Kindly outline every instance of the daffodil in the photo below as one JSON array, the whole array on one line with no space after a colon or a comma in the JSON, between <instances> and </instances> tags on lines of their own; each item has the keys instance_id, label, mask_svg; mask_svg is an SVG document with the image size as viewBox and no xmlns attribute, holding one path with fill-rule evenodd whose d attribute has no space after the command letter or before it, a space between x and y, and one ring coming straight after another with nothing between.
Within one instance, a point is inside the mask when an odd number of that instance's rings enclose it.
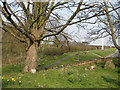
<instances>
[{"instance_id":1,"label":"daffodil","mask_svg":"<svg viewBox=\"0 0 120 90\"><path fill-rule=\"evenodd\" d=\"M7 81L9 82L9 78Z\"/></svg>"},{"instance_id":2,"label":"daffodil","mask_svg":"<svg viewBox=\"0 0 120 90\"><path fill-rule=\"evenodd\" d=\"M2 77L2 79L5 79L5 77Z\"/></svg>"},{"instance_id":3,"label":"daffodil","mask_svg":"<svg viewBox=\"0 0 120 90\"><path fill-rule=\"evenodd\" d=\"M21 79L21 77L18 78Z\"/></svg>"},{"instance_id":4,"label":"daffodil","mask_svg":"<svg viewBox=\"0 0 120 90\"><path fill-rule=\"evenodd\" d=\"M19 81L19 84L21 84L21 81Z\"/></svg>"},{"instance_id":5,"label":"daffodil","mask_svg":"<svg viewBox=\"0 0 120 90\"><path fill-rule=\"evenodd\" d=\"M16 79L12 78L12 82L13 81Z\"/></svg>"}]
</instances>

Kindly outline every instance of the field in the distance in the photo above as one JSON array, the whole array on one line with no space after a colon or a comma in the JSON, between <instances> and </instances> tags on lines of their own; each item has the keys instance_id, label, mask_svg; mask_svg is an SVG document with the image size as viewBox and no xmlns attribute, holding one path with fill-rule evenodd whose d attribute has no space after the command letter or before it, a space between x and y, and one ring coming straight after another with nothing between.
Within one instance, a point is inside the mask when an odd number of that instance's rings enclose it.
<instances>
[{"instance_id":1,"label":"field in the distance","mask_svg":"<svg viewBox=\"0 0 120 90\"><path fill-rule=\"evenodd\" d=\"M43 56L45 55L42 56L39 52L38 57L41 59L39 60L38 61L38 65L45 66L55 62L62 59L63 58L64 58L70 55L78 53L80 55L75 55L59 63L53 66L56 66L68 64L76 63L81 61L85 61L95 59L101 58L91 53L94 53L103 57L107 57L106 56L111 54L115 52L116 50L115 48L111 48L107 49L103 50L105 51L99 50L94 50L86 51L72 52L64 53L63 55L55 56Z\"/></svg>"}]
</instances>

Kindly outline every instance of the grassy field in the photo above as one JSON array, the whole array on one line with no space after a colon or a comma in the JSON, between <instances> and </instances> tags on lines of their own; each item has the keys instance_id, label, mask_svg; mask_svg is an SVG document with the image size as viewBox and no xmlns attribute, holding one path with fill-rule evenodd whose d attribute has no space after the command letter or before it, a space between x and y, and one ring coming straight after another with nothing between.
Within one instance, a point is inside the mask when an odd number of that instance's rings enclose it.
<instances>
[{"instance_id":1,"label":"grassy field","mask_svg":"<svg viewBox=\"0 0 120 90\"><path fill-rule=\"evenodd\" d=\"M103 68L104 64L104 62L100 62L102 63L96 64L96 70L85 70L83 69L87 66L68 66L64 68L52 69L44 70L36 72L38 73L33 74L29 73L24 74L23 75L22 70L24 66L23 64L3 66L2 71L2 75L3 75L2 79L2 83L3 87L16 88L54 88L118 88L118 68L113 69L115 70L109 69L105 69ZM76 60L83 61L98 58L100 58L96 56L91 54L90 52L93 52L98 54L104 57L114 52L117 49L107 49L104 51L97 51L93 50L86 54L78 52L72 52L66 53L60 56L56 56L52 57L46 56L41 57L39 54L39 58L40 57L42 61L37 61L43 66L45 66L59 60L60 59L69 55L76 53L80 53L80 56L74 56L56 65L60 65L72 63L77 62L73 60Z\"/></svg>"},{"instance_id":2,"label":"grassy field","mask_svg":"<svg viewBox=\"0 0 120 90\"><path fill-rule=\"evenodd\" d=\"M34 74L29 73L23 74L19 72L13 73L9 73L8 75L4 75L3 78L3 87L16 88L37 88L41 87L46 88L118 88L118 68L117 68L113 70L109 69L105 69L101 67L105 64L101 63L99 65L98 63L96 70L92 70L90 71L84 70L84 67L76 66L68 66L65 68L54 69L44 70L38 72ZM12 81L11 79L14 78L15 80L16 81ZM6 81L9 80L9 82ZM18 82L21 81L21 83Z\"/></svg>"},{"instance_id":3,"label":"grassy field","mask_svg":"<svg viewBox=\"0 0 120 90\"><path fill-rule=\"evenodd\" d=\"M70 64L82 61L93 60L91 59L96 59L101 58L92 54L93 53L97 54L103 57L104 57L111 54L115 52L117 50L114 48L109 48L111 49L107 49L103 51L101 50L92 50L88 52L88 51L81 52L83 51L78 52L74 52L64 53L63 55L55 56L47 56L41 55L39 52L38 56L40 60L38 60L38 65L41 66L45 66L55 62L61 59L66 57L67 56L74 54L79 53L79 55L76 55L69 58L64 61L61 62L53 66L65 65L66 64ZM78 60L80 61L75 61Z\"/></svg>"}]
</instances>

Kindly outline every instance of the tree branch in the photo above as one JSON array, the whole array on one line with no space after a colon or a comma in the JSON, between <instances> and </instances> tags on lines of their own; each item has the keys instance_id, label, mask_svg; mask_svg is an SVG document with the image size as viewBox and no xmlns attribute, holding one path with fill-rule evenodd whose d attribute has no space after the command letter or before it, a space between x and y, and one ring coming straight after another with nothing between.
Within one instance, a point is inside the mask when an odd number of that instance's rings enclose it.
<instances>
[{"instance_id":1,"label":"tree branch","mask_svg":"<svg viewBox=\"0 0 120 90\"><path fill-rule=\"evenodd\" d=\"M104 4L106 9L106 15L110 26L110 30L112 34L112 39L114 44L116 48L120 50L120 47L118 46L116 41L114 32L112 22L111 24L111 20L109 14L107 5L105 1L106 0L104 0Z\"/></svg>"},{"instance_id":2,"label":"tree branch","mask_svg":"<svg viewBox=\"0 0 120 90\"><path fill-rule=\"evenodd\" d=\"M57 35L63 31L70 23L80 10L81 4L82 6L82 2L83 0L79 3L79 4L76 10L73 14L68 20L65 25L60 29L62 30L60 30L56 33L51 34L47 35L44 36L39 39L42 40L46 37Z\"/></svg>"},{"instance_id":3,"label":"tree branch","mask_svg":"<svg viewBox=\"0 0 120 90\"><path fill-rule=\"evenodd\" d=\"M23 42L25 42L25 39L21 37L20 37L16 34L13 32L13 28L7 26L9 25L5 25L4 21L3 20L2 23L3 28L1 29L4 29L16 38Z\"/></svg>"}]
</instances>

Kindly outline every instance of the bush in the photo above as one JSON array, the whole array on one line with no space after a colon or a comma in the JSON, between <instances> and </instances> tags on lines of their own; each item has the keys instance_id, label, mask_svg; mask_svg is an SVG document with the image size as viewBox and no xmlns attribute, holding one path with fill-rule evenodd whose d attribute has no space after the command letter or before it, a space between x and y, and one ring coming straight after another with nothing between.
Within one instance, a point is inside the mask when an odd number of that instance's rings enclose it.
<instances>
[{"instance_id":1,"label":"bush","mask_svg":"<svg viewBox=\"0 0 120 90\"><path fill-rule=\"evenodd\" d=\"M6 31L4 34L3 32L2 43L2 63L5 64L16 64L20 63L24 61L26 55L25 44L20 42L20 41L15 38L8 33Z\"/></svg>"},{"instance_id":2,"label":"bush","mask_svg":"<svg viewBox=\"0 0 120 90\"><path fill-rule=\"evenodd\" d=\"M64 54L62 53L72 52L85 51L98 49L102 49L101 48L100 46L93 46L85 45L81 45L77 46L79 45L75 46L76 45L69 46L65 46L61 48L62 47L49 46L51 47L45 47L44 44L42 48L39 48L41 49L37 51L40 53L48 56L60 55ZM107 46L106 48L108 48Z\"/></svg>"},{"instance_id":3,"label":"bush","mask_svg":"<svg viewBox=\"0 0 120 90\"><path fill-rule=\"evenodd\" d=\"M64 53L61 48L58 48L52 47L50 48L45 48L42 53L45 55L49 56L60 55Z\"/></svg>"}]
</instances>

